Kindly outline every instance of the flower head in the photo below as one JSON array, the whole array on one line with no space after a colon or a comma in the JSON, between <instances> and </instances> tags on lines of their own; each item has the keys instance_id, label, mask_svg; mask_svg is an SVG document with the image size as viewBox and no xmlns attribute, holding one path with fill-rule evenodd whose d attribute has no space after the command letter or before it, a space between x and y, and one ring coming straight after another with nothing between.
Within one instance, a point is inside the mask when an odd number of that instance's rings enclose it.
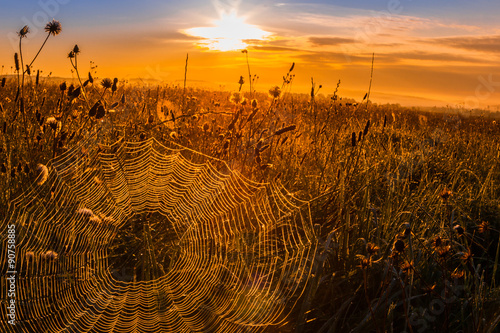
<instances>
[{"instance_id":1,"label":"flower head","mask_svg":"<svg viewBox=\"0 0 500 333\"><path fill-rule=\"evenodd\" d=\"M27 35L30 31L29 27L26 24L18 33L19 37L22 38L26 37Z\"/></svg>"},{"instance_id":2,"label":"flower head","mask_svg":"<svg viewBox=\"0 0 500 333\"><path fill-rule=\"evenodd\" d=\"M242 96L239 92L235 92L231 95L230 100L230 102L236 104L240 103L242 100Z\"/></svg>"},{"instance_id":3,"label":"flower head","mask_svg":"<svg viewBox=\"0 0 500 333\"><path fill-rule=\"evenodd\" d=\"M106 78L101 81L101 83L102 87L108 89L106 88L111 88L113 84L111 80L112 79Z\"/></svg>"},{"instance_id":4,"label":"flower head","mask_svg":"<svg viewBox=\"0 0 500 333\"><path fill-rule=\"evenodd\" d=\"M59 21L58 21L54 19L53 20L47 23L45 27L45 31L48 33L53 35L54 36L58 35L62 31L62 27Z\"/></svg>"},{"instance_id":5,"label":"flower head","mask_svg":"<svg viewBox=\"0 0 500 333\"><path fill-rule=\"evenodd\" d=\"M281 89L277 86L272 87L269 91L269 95L274 98L278 98L279 97L281 93Z\"/></svg>"}]
</instances>

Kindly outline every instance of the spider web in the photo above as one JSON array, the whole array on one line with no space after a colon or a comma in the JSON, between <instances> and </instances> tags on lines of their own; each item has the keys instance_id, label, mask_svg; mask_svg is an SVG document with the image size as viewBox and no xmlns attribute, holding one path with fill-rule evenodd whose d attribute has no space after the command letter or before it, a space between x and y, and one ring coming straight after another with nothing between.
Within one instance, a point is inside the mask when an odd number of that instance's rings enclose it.
<instances>
[{"instance_id":1,"label":"spider web","mask_svg":"<svg viewBox=\"0 0 500 333\"><path fill-rule=\"evenodd\" d=\"M254 183L232 170L223 162L178 146L166 147L154 139L139 142L118 142L110 147L87 141L48 163L48 179L42 184L40 177L30 190L11 203L7 216L0 228L5 232L9 224L16 224L16 326L7 325L6 279L1 280L1 325L4 329L19 332L259 332L272 325L282 325L307 284L316 248L316 239L312 227L309 204L295 199L277 183ZM4 277L8 269L6 251L1 251L1 272ZM6 249L7 241L3 240L1 249Z\"/></svg>"}]
</instances>

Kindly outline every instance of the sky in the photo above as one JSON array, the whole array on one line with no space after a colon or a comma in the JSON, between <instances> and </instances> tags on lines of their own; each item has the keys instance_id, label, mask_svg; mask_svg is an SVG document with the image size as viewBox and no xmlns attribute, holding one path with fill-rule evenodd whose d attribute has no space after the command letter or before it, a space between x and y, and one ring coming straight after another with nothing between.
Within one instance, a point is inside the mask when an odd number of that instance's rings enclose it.
<instances>
[{"instance_id":1,"label":"sky","mask_svg":"<svg viewBox=\"0 0 500 333\"><path fill-rule=\"evenodd\" d=\"M139 79L148 84L183 84L186 58L189 54L187 78L189 86L232 91L238 90L240 75L248 81L248 70L259 77L253 88L263 91L280 84L294 62L292 93L310 93L312 79L323 94L333 94L339 81L339 96L361 100L368 90L373 56L373 77L370 95L372 102L422 106L449 106L467 108L489 108L496 111L500 105L500 24L497 17L500 12L500 2L496 0L321 0L308 2L279 0L218 0L206 1L194 0L172 1L148 0L139 1L91 0L26 0L14 1L0 0L0 65L4 65L1 74L12 74L13 55L20 50L18 32L25 24L31 28L28 37L22 40L23 56L29 60L33 58L46 37L45 24L53 18L61 22L62 33L48 38L46 46L33 64L33 69L43 69L42 74L68 78L75 77L67 55L76 43L81 51L78 57L79 71L85 76L92 63L97 65L95 77L118 77L121 81ZM246 82L241 90L250 88Z\"/></svg>"}]
</instances>

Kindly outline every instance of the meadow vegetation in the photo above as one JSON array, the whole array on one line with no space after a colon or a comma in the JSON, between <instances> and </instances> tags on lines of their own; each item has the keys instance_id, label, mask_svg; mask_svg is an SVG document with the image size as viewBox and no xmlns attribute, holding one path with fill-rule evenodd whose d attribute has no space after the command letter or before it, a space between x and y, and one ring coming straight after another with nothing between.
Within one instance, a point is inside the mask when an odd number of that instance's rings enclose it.
<instances>
[{"instance_id":1,"label":"meadow vegetation","mask_svg":"<svg viewBox=\"0 0 500 333\"><path fill-rule=\"evenodd\" d=\"M111 144L118 140L139 141L153 137L169 146L173 142L227 162L231 168L258 182L280 182L298 198L311 200L312 214L320 246L314 259L311 280L283 330L292 332L402 332L448 331L479 332L494 331L500 321L500 276L498 267L500 250L500 124L486 118L423 112L393 105L374 105L367 98L357 104L342 99L342 83L330 91L323 87L321 96L314 84L310 93L299 95L291 92L293 66L269 93L253 91L237 80L243 73L235 73L234 92L210 91L165 84L142 86L96 76L92 69L83 70L78 62L79 48L75 47L69 54L68 66L78 74L75 81L60 82L42 77L36 67L16 65L16 74L1 77L0 96L1 143L0 152L0 203L2 215L7 211L8 202L30 187L43 170L40 166L97 133L102 144Z\"/></svg>"}]
</instances>

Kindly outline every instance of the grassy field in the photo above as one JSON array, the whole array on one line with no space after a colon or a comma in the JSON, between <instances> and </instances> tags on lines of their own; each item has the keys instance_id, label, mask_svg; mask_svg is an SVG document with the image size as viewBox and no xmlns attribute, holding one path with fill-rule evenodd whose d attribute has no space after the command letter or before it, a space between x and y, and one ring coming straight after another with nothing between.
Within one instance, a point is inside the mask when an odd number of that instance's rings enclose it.
<instances>
[{"instance_id":1,"label":"grassy field","mask_svg":"<svg viewBox=\"0 0 500 333\"><path fill-rule=\"evenodd\" d=\"M279 82L266 93L208 91L168 85L140 86L109 79L95 78L89 73L71 83L49 81L34 72L4 77L0 89L1 147L0 201L1 211L4 216L9 202L28 189L39 174L38 164L45 164L99 131L101 143L110 144L118 140L141 141L153 137L164 143L173 142L225 161L234 170L257 182L279 181L299 199L311 200L312 214L320 245L308 285L283 330L298 332L418 332L433 331L494 332L500 320L499 227L500 221L500 124L490 119L449 114L432 114L390 105L375 105L369 102L349 103L336 93L326 97L313 90L310 94L300 95L290 93L290 81Z\"/></svg>"}]
</instances>

